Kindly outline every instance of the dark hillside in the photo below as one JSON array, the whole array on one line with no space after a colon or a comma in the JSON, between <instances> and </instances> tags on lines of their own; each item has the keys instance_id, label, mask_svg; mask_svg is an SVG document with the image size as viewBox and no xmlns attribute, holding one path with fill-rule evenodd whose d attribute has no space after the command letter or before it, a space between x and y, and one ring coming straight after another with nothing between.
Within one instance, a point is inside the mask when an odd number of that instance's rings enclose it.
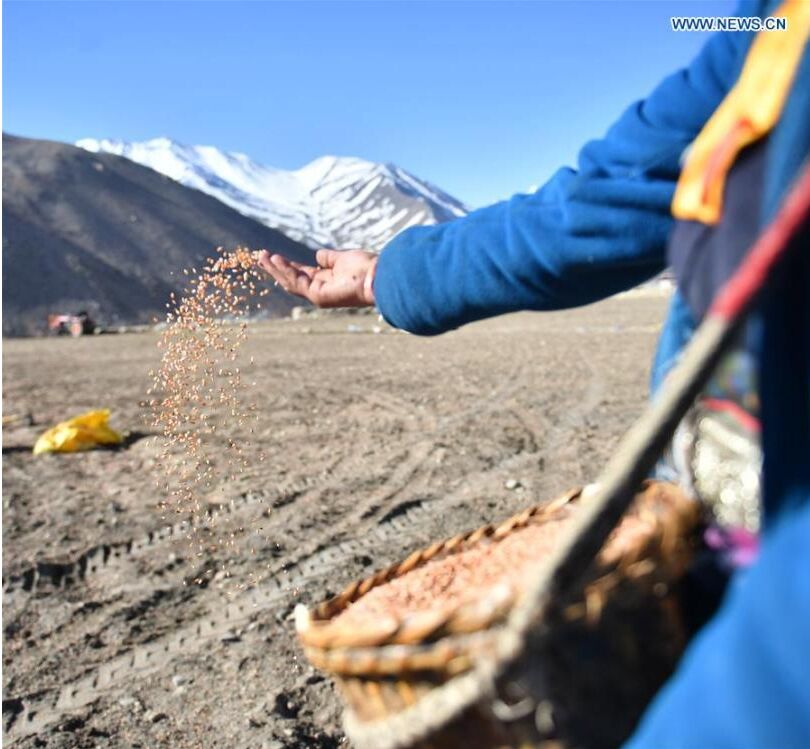
<instances>
[{"instance_id":1,"label":"dark hillside","mask_svg":"<svg viewBox=\"0 0 810 749\"><path fill-rule=\"evenodd\" d=\"M217 200L126 159L108 154L94 154L63 143L20 138L3 134L3 335L25 335L44 331L47 312L74 312L85 308L102 324L141 323L163 315L168 294L181 284L180 269L198 265L219 246L230 248L239 245L276 250L303 261L312 261L312 251L275 230L246 217ZM276 314L285 314L297 302L282 292L268 296L267 307Z\"/></svg>"}]
</instances>

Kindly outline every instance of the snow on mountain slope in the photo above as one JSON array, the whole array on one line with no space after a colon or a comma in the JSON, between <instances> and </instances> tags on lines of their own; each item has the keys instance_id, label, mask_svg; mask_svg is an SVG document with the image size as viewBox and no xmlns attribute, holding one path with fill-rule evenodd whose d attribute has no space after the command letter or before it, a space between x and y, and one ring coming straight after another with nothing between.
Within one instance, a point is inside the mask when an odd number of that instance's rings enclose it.
<instances>
[{"instance_id":1,"label":"snow on mountain slope","mask_svg":"<svg viewBox=\"0 0 810 749\"><path fill-rule=\"evenodd\" d=\"M240 212L282 232L291 238L314 248L322 247L380 249L395 235L408 226L440 223L467 214L463 204L439 189L392 164L380 164L357 158L327 156L319 158L297 170L289 171L257 164L244 154L224 152L212 146L187 146L163 137L143 142L84 139L75 144L91 152L106 152L122 156L162 173L185 185L210 194Z\"/></svg>"}]
</instances>

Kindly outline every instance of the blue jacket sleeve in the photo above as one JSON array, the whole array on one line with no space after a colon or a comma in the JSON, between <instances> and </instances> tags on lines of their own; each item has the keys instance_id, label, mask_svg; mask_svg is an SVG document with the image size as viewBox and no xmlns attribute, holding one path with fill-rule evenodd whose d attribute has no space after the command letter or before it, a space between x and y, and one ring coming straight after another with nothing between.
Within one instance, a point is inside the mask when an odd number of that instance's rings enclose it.
<instances>
[{"instance_id":1,"label":"blue jacket sleeve","mask_svg":"<svg viewBox=\"0 0 810 749\"><path fill-rule=\"evenodd\" d=\"M718 614L691 645L676 675L658 696L625 749L806 749L810 743L810 566L810 497L805 496L802 508L786 514L765 537L759 561L735 584Z\"/></svg>"},{"instance_id":2,"label":"blue jacket sleeve","mask_svg":"<svg viewBox=\"0 0 810 749\"><path fill-rule=\"evenodd\" d=\"M647 99L630 106L602 139L588 143L579 154L578 169L561 169L535 194L517 196L441 226L410 228L393 239L382 251L373 285L378 307L390 324L418 334L436 334L475 320L511 311L560 309L592 302L647 280L665 267L666 242L672 221L669 207L680 170L680 157L735 81L747 33L712 36L692 65L665 79Z\"/></svg>"}]
</instances>

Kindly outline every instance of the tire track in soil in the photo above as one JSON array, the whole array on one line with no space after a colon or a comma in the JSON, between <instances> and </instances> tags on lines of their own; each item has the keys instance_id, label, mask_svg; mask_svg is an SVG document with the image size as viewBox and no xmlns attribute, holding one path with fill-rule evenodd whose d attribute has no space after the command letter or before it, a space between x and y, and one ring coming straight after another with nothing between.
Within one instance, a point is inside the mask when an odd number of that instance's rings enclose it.
<instances>
[{"instance_id":1,"label":"tire track in soil","mask_svg":"<svg viewBox=\"0 0 810 749\"><path fill-rule=\"evenodd\" d=\"M179 539L195 528L209 526L212 520L224 515L229 516L259 504L265 504L282 506L312 487L313 480L304 479L289 483L286 487L268 491L248 491L224 504L211 505L201 514L161 527L137 537L123 542L93 546L78 555L75 559L65 562L42 560L20 572L6 577L3 581L3 597L12 597L16 594L38 592L41 586L55 590L62 590L84 581L89 577L110 572L128 558L138 558L155 550L163 543ZM323 480L334 473L328 468L323 471Z\"/></svg>"},{"instance_id":2,"label":"tire track in soil","mask_svg":"<svg viewBox=\"0 0 810 749\"><path fill-rule=\"evenodd\" d=\"M390 509L384 522L368 521L369 517L400 493L417 477L422 466L437 449L436 437L465 418L501 407L500 403L519 388L519 377L507 377L505 382L488 400L490 407L477 403L440 421L434 419L432 433L414 441L407 449L407 457L395 470L388 481L346 517L340 520L295 559L281 562L271 576L226 604L168 634L114 658L60 689L3 700L4 736L12 740L39 733L66 714L89 705L113 687L133 678L141 678L161 668L177 656L192 653L206 642L260 612L288 610L302 588L354 557L373 554L377 549L390 547L394 541L435 523L437 518L467 500L462 492L454 492L446 497L410 507L399 514ZM536 425L528 427L543 435L543 452L552 453L562 447L566 436L582 422L601 397L603 387L593 367L585 357L581 357L590 376L585 392L574 408L550 430L543 431ZM264 494L250 491L229 506L245 507L264 500ZM338 543L326 544L324 536L335 538L350 530L353 537ZM147 535L157 543L172 536L171 532ZM386 397L384 408L397 409L396 399ZM415 411L403 404L400 414L412 415ZM346 462L359 463L359 458Z\"/></svg>"},{"instance_id":3,"label":"tire track in soil","mask_svg":"<svg viewBox=\"0 0 810 749\"><path fill-rule=\"evenodd\" d=\"M298 554L296 560L279 562L278 567L256 586L239 595L232 601L168 635L158 638L98 667L92 672L55 693L51 692L35 698L12 698L3 701L4 715L4 735L14 738L40 732L63 714L91 703L104 691L137 673L145 675L163 666L176 655L192 652L208 639L220 635L239 622L262 610L288 607L300 588L316 577L320 577L340 562L375 549L379 543L387 545L402 529L403 522L412 527L420 508L415 508L401 517L358 534L364 524L362 519L403 490L414 478L435 449L434 443L423 441L408 450L406 458L394 470L387 481L364 501L355 505L352 513L331 526L328 532L310 543L307 550ZM327 534L333 537L351 529L363 538L363 542L352 540L320 549Z\"/></svg>"},{"instance_id":4,"label":"tire track in soil","mask_svg":"<svg viewBox=\"0 0 810 749\"><path fill-rule=\"evenodd\" d=\"M258 505L266 505L281 510L301 496L312 491L322 491L341 484L344 474L349 473L360 464L360 458L354 461L341 461L344 468L336 473L336 466L332 465L322 471L318 478L309 477L290 483L287 487L270 491L252 491L244 493L227 503L209 507L201 516L185 519L174 524L162 527L138 537L124 542L94 546L78 555L75 559L65 562L42 560L21 572L7 577L3 584L4 601L11 604L16 594L39 592L43 585L46 590L59 591L85 581L92 576L110 574L129 558L135 559L155 551L162 543L178 540L194 528L209 526L212 519L235 514Z\"/></svg>"},{"instance_id":5,"label":"tire track in soil","mask_svg":"<svg viewBox=\"0 0 810 749\"><path fill-rule=\"evenodd\" d=\"M248 491L224 504L212 504L202 513L159 528L123 542L97 545L85 550L73 559L65 562L42 559L22 571L3 577L3 596L9 597L15 594L39 592L42 587L59 590L84 582L88 576L110 572L128 558L136 558L152 552L163 543L179 539L197 527L209 527L212 521L224 515L233 515L262 503L280 509L310 491L323 491L341 484L343 476L351 473L361 462L361 457L349 455L346 459L334 461L315 476L305 476L269 491ZM404 416L408 414L407 407L393 398L377 399L376 394L371 392L366 399L369 403L384 403L385 409Z\"/></svg>"},{"instance_id":6,"label":"tire track in soil","mask_svg":"<svg viewBox=\"0 0 810 749\"><path fill-rule=\"evenodd\" d=\"M32 593L40 590L43 585L56 591L85 581L88 576L110 572L129 557L135 558L154 551L160 544L178 539L196 528L210 526L210 521L222 515L232 515L260 504L280 507L312 491L320 492L343 485L344 475L353 476L362 463L362 458L356 454L361 448L356 446L353 455L326 468L316 477L307 476L271 492L245 492L226 504L211 505L202 515L185 519L123 542L93 546L68 562L42 560L20 572L3 578L3 596L10 596L16 593ZM419 433L417 440L405 444L406 449L415 448L426 432L440 433L473 414L479 415L485 411L476 404L454 414L437 427L436 418L412 408L407 401L387 393L353 390L348 391L400 418L407 419L416 418L417 422L410 430ZM509 384L500 388L492 396L496 400L507 396L507 391L514 391L522 367L518 366L506 380ZM383 502L394 496L395 492L384 497ZM403 446L401 440L396 447L400 451Z\"/></svg>"},{"instance_id":7,"label":"tire track in soil","mask_svg":"<svg viewBox=\"0 0 810 749\"><path fill-rule=\"evenodd\" d=\"M4 720L4 733L11 739L39 732L60 718L62 714L88 705L110 688L136 675L143 676L162 667L175 656L192 652L210 638L219 636L232 627L261 611L288 608L299 590L312 580L319 579L352 557L372 552L381 545L387 545L403 532L412 531L432 519L433 514L419 505L383 524L379 524L353 539L329 546L302 559L282 573L239 595L232 601L170 634L156 639L102 665L89 674L53 693L37 696L11 698L3 700ZM406 482L431 450L421 450L401 473ZM386 487L388 495L397 493L396 487Z\"/></svg>"}]
</instances>

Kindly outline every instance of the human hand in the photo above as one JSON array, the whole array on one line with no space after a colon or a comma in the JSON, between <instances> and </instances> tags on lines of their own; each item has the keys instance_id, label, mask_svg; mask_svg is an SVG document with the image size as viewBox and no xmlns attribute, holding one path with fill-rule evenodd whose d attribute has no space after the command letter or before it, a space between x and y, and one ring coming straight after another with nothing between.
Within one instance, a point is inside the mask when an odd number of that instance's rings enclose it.
<instances>
[{"instance_id":1,"label":"human hand","mask_svg":"<svg viewBox=\"0 0 810 749\"><path fill-rule=\"evenodd\" d=\"M373 306L375 302L372 285L378 259L376 254L359 250L319 250L316 254L317 266L307 266L290 260L280 255L262 251L258 259L259 266L270 274L280 286L290 293L303 297L319 307L352 307Z\"/></svg>"}]
</instances>

